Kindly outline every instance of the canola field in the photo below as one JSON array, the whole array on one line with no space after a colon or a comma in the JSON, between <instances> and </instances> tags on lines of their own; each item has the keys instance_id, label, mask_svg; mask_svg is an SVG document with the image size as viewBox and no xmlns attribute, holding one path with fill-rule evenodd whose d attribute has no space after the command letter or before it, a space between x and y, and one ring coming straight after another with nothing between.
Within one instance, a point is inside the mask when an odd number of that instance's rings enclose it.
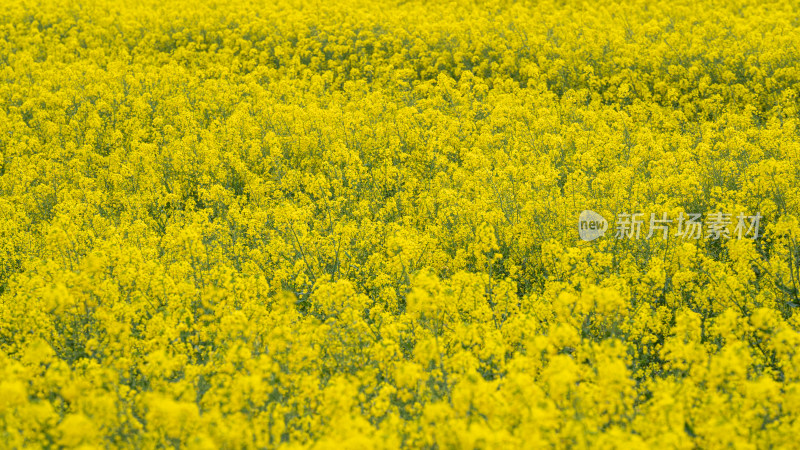
<instances>
[{"instance_id":1,"label":"canola field","mask_svg":"<svg viewBox=\"0 0 800 450\"><path fill-rule=\"evenodd\" d=\"M792 448L800 443L800 4L792 1L670 1L343 0L129 1L0 0L0 448ZM596 240L581 239L590 226Z\"/></svg>"}]
</instances>

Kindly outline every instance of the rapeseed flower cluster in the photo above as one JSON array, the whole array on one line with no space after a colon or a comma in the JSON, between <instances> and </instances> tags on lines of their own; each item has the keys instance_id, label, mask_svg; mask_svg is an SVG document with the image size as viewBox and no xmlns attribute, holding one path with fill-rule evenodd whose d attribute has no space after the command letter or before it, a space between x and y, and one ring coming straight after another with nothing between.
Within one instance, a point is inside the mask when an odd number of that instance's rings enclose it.
<instances>
[{"instance_id":1,"label":"rapeseed flower cluster","mask_svg":"<svg viewBox=\"0 0 800 450\"><path fill-rule=\"evenodd\" d=\"M798 3L743 0L599 3L567 1L223 1L0 0L0 440L4 447L368 448L659 447L796 447L800 425L800 205L800 20ZM591 243L578 239L577 217L587 208L606 218L641 212L676 217L696 213L732 213L731 237L691 239L668 230L664 239L616 239L612 231ZM734 239L735 215L760 213L761 237Z\"/></svg>"}]
</instances>

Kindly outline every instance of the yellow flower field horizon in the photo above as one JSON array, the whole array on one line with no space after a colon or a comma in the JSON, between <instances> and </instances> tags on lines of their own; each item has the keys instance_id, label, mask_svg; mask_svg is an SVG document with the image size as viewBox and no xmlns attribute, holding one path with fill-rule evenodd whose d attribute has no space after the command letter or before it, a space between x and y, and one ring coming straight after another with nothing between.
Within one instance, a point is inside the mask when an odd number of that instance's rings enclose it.
<instances>
[{"instance_id":1,"label":"yellow flower field horizon","mask_svg":"<svg viewBox=\"0 0 800 450\"><path fill-rule=\"evenodd\" d=\"M800 5L795 2L622 0L605 4L573 1L201 1L0 1L0 448L795 448L800 428L800 98Z\"/></svg>"}]
</instances>

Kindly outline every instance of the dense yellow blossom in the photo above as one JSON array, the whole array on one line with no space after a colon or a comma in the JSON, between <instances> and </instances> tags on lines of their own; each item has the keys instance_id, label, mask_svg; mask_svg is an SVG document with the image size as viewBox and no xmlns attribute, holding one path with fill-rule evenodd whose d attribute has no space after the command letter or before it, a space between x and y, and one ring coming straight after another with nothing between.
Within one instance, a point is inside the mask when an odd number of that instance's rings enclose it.
<instances>
[{"instance_id":1,"label":"dense yellow blossom","mask_svg":"<svg viewBox=\"0 0 800 450\"><path fill-rule=\"evenodd\" d=\"M469 0L220 1L0 0L0 447L395 448L777 448L796 447L800 424L800 263L800 6L797 2L624 0L616 2ZM611 228L598 240L581 241L576 220L584 209L605 217L689 217L694 213L733 215L727 239L677 237L673 229L639 240ZM761 216L761 237L741 239L737 215Z\"/></svg>"}]
</instances>

